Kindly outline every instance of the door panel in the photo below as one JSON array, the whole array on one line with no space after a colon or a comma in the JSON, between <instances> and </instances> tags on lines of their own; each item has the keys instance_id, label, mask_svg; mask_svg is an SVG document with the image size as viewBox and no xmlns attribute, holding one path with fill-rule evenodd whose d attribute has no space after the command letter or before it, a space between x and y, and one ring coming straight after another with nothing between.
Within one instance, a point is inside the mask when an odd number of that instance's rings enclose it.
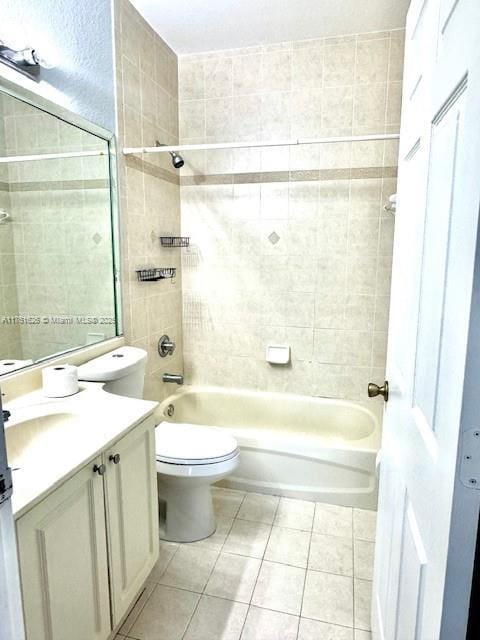
<instances>
[{"instance_id":1,"label":"door panel","mask_svg":"<svg viewBox=\"0 0 480 640\"><path fill-rule=\"evenodd\" d=\"M105 474L107 495L108 526L110 545L110 561L113 617L114 625L118 624L143 585L158 557L158 512L155 455L154 425L152 419L148 419L123 438L106 456L107 473ZM118 464L108 458L119 454Z\"/></svg>"},{"instance_id":2,"label":"door panel","mask_svg":"<svg viewBox=\"0 0 480 640\"><path fill-rule=\"evenodd\" d=\"M418 637L418 629L419 611L422 601L423 579L427 563L426 554L412 503L407 497L404 501L406 507L402 520L402 544L400 558L399 583L396 629L395 640L413 640Z\"/></svg>"},{"instance_id":3,"label":"door panel","mask_svg":"<svg viewBox=\"0 0 480 640\"><path fill-rule=\"evenodd\" d=\"M22 587L26 624L27 640L77 640L94 639L103 640L111 632L103 485L102 478L93 472L94 461L17 521L17 531Z\"/></svg>"},{"instance_id":4,"label":"door panel","mask_svg":"<svg viewBox=\"0 0 480 640\"><path fill-rule=\"evenodd\" d=\"M480 198L480 134L478 124L480 97L480 3L473 0L413 0L408 15L398 186L387 369L390 391L384 422L372 622L374 640L461 640L465 637L470 569L462 540L469 540L472 564L474 551L472 536L463 534L467 523L476 531L479 508L467 510L466 486L457 487L460 431L480 427L479 421L463 425L464 393L474 278ZM461 600L454 595L460 588L465 596Z\"/></svg>"},{"instance_id":5,"label":"door panel","mask_svg":"<svg viewBox=\"0 0 480 640\"><path fill-rule=\"evenodd\" d=\"M435 430L435 414L438 390L438 381L444 318L445 295L449 254L449 243L452 220L452 197L457 165L457 147L462 105L461 100L458 96L450 96L449 101L435 119L432 128L430 148L429 188L427 200L423 253L423 261L420 278L421 284L414 382L414 405L422 413L430 429Z\"/></svg>"}]
</instances>

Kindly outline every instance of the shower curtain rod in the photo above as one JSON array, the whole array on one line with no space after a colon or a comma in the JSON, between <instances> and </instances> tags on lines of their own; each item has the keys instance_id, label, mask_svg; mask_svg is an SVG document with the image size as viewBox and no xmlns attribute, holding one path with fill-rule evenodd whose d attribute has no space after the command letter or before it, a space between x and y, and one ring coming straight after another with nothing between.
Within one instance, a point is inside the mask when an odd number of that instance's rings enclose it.
<instances>
[{"instance_id":1,"label":"shower curtain rod","mask_svg":"<svg viewBox=\"0 0 480 640\"><path fill-rule=\"evenodd\" d=\"M0 163L22 162L29 161L59 159L83 157L92 157L108 155L108 151L89 151L69 152L49 154L42 154L19 156L6 156L0 157Z\"/></svg>"},{"instance_id":2,"label":"shower curtain rod","mask_svg":"<svg viewBox=\"0 0 480 640\"><path fill-rule=\"evenodd\" d=\"M146 147L127 147L123 149L123 154L128 155L142 153L166 153L174 151L178 152L202 150L229 149L244 148L267 147L292 146L312 144L323 144L385 140L395 140L400 138L399 134L370 134L372 135L319 138L286 140L271 142L260 141L246 142L220 143L192 144Z\"/></svg>"}]
</instances>

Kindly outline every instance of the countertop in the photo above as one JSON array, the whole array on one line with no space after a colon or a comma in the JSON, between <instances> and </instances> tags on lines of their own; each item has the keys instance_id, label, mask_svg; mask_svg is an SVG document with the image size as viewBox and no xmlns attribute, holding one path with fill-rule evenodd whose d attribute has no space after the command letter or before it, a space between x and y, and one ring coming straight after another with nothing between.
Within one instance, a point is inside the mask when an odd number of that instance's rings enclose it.
<instances>
[{"instance_id":1,"label":"countertop","mask_svg":"<svg viewBox=\"0 0 480 640\"><path fill-rule=\"evenodd\" d=\"M40 389L5 404L3 408L11 411L11 416L5 424L5 433L10 465L13 471L13 487L12 508L15 519L19 518L70 477L145 419L153 414L159 403L110 394L103 390L103 383L80 383L80 391L74 395L58 399L45 398ZM41 429L32 421L54 415L48 419L54 425Z\"/></svg>"}]
</instances>

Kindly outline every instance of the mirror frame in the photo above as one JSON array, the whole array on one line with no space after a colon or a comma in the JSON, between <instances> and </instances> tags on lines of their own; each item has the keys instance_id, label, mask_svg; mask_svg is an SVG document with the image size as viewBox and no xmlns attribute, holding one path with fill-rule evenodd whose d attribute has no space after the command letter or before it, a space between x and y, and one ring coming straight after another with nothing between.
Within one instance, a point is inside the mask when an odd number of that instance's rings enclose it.
<instances>
[{"instance_id":1,"label":"mirror frame","mask_svg":"<svg viewBox=\"0 0 480 640\"><path fill-rule=\"evenodd\" d=\"M101 344L116 338L123 337L121 269L120 228L120 219L118 185L118 155L115 133L91 122L79 115L35 93L0 76L0 91L12 97L22 101L69 124L80 128L104 140L108 145L108 150L110 181L111 222L112 234L112 258L114 289L115 335L92 345L84 345L53 354L24 367L0 377L0 381L5 377L24 373L39 365L69 354L78 352L86 348Z\"/></svg>"}]
</instances>

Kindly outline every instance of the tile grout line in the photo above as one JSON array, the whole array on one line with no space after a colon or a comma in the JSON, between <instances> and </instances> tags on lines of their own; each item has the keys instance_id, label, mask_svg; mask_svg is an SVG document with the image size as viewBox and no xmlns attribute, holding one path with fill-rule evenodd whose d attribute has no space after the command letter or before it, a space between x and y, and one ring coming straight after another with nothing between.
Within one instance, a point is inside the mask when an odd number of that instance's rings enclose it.
<instances>
[{"instance_id":1,"label":"tile grout line","mask_svg":"<svg viewBox=\"0 0 480 640\"><path fill-rule=\"evenodd\" d=\"M133 621L130 627L128 632L130 632L140 615L143 611L146 605L149 601L153 594L156 590L158 586L165 586L169 588L174 588L189 592L190 593L194 593L198 594L198 592L192 591L187 589L183 589L179 587L174 587L170 585L164 585L156 580L151 582L156 585L155 586L151 593L145 601L140 610ZM168 569L174 558L183 544L189 544L187 543L174 543L178 545L175 550L161 574L159 579L160 581ZM238 508L239 510L241 503L242 505L244 498L245 500L246 493L245 493L240 504ZM234 519L233 517L232 523L226 537L227 537L233 525ZM221 550L220 550L216 561L213 567L215 567L219 557ZM199 600L192 615L193 616L198 606L200 600ZM189 625L191 621L191 617L187 626L187 630ZM211 572L207 581L207 583L210 578ZM222 549L225 542L225 540L221 548ZM203 591L200 595L200 599L203 593ZM137 603L141 596L140 595L137 601ZM132 640L138 640L137 638ZM134 606L131 610L133 611ZM145 587L144 591L147 588ZM213 568L212 571L213 573Z\"/></svg>"},{"instance_id":2,"label":"tile grout line","mask_svg":"<svg viewBox=\"0 0 480 640\"><path fill-rule=\"evenodd\" d=\"M206 547L217 552L216 558L203 587L201 592L194 591L169 585L163 585L175 590L184 591L198 595L198 601L189 619L182 637L185 638L203 596L207 596L206 589L209 581L218 563L220 556L224 551L225 545L228 538L234 525L237 520L259 524L267 524L253 520L249 521L238 518L238 514L249 492L245 492L235 511L235 514L231 521L230 525L223 541L217 549ZM281 496L276 496L278 500L273 514L268 536L262 556L258 558L260 561L260 565L252 591L248 602L241 602L237 600L212 594L210 598L247 605L247 610L240 633L239 640L244 631L249 611L254 606L258 606L252 604L253 597L262 567L266 560L265 558L279 511L282 498ZM309 532L310 536L307 558L307 564L304 570L304 579L300 611L296 616L298 620L296 635L296 640L298 640L300 629L300 624L301 618L327 623L328 621L302 615L306 583L306 579L308 571L311 547L315 524L315 518L319 503L311 502L314 506L314 510ZM351 512L352 566L353 571L352 580L353 587L355 583L355 538L353 525L354 515L354 510L352 507ZM148 602L157 588L162 584L152 580L154 587L152 592L143 605L132 624L132 628ZM168 562L160 577L164 575L182 545L180 542ZM258 605L259 609L266 610L287 615L295 615L280 610ZM298 568L304 568L296 565L289 565L288 563L268 560L273 564ZM351 629L355 632L355 616L351 626L339 624L338 626ZM292 531L305 531L305 529L294 529L291 527L275 527ZM119 638L125 637L131 640L141 640L130 635L130 629L127 636L120 635ZM233 552L232 555L253 559L255 558L249 555L237 554ZM329 573L331 572L319 571L311 569L316 573ZM361 580L367 582L372 583L372 580ZM344 574L331 574L338 575L344 576ZM188 546L187 542L184 546Z\"/></svg>"},{"instance_id":3,"label":"tile grout line","mask_svg":"<svg viewBox=\"0 0 480 640\"><path fill-rule=\"evenodd\" d=\"M230 526L230 527L220 548L218 551L217 557L205 583L196 605L189 619L184 632L182 636L182 640L184 640L189 628L201 602L202 598L205 594L205 590L217 564L223 549L226 541L230 533L236 518L236 515L235 515ZM246 497L247 493L248 492L244 492L244 494L235 514L237 515ZM212 497L213 500L213 494Z\"/></svg>"},{"instance_id":4,"label":"tile grout line","mask_svg":"<svg viewBox=\"0 0 480 640\"><path fill-rule=\"evenodd\" d=\"M156 585L146 600L130 626L128 632L130 632L146 605L149 601L156 589L161 583L154 580L150 581ZM168 561L165 567L160 576L160 580L167 570L176 554L180 548L180 543L175 543L178 545L175 550L171 557ZM127 617L128 618L133 611L135 605L134 605L131 610ZM136 604L140 600L142 593L140 595L135 604ZM161 538L159 542L164 542ZM145 585L144 592L147 588ZM125 625L126 619L124 623ZM127 638L130 636L126 636Z\"/></svg>"},{"instance_id":5,"label":"tile grout line","mask_svg":"<svg viewBox=\"0 0 480 640\"><path fill-rule=\"evenodd\" d=\"M270 526L270 530L267 541L265 545L264 551L262 556L260 559L260 565L251 594L248 604L247 614L246 614L239 637L239 640L242 640L243 635L248 615L252 606L252 601L253 597L258 581L259 576L261 572L267 547L270 540L274 522L277 514L280 503L281 497L277 495L278 501L272 519L272 523Z\"/></svg>"},{"instance_id":6,"label":"tile grout line","mask_svg":"<svg viewBox=\"0 0 480 640\"><path fill-rule=\"evenodd\" d=\"M307 563L302 593L301 603L297 633L296 640L298 640L299 635L300 631L300 626L302 617L307 577L309 568L310 560L310 556L313 534L313 530L315 521L315 517L317 509L317 503L314 503L314 508L311 526L310 533L307 558Z\"/></svg>"}]
</instances>

